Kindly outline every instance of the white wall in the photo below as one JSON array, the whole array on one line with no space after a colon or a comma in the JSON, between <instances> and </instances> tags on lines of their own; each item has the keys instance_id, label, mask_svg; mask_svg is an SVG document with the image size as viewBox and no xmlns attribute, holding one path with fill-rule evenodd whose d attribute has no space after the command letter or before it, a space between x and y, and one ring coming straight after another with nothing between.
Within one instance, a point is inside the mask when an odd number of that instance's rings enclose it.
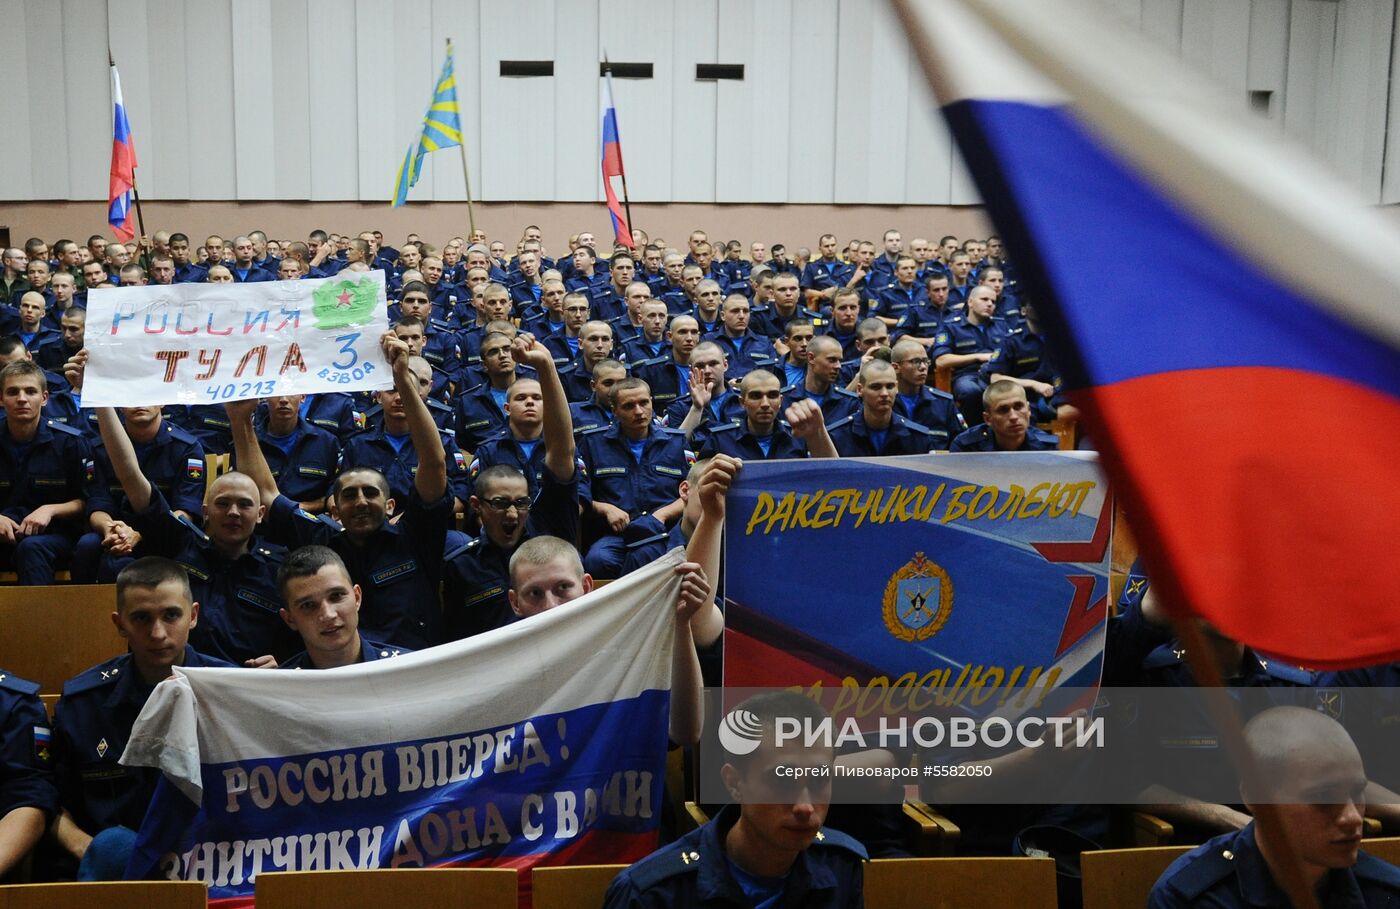
<instances>
[{"instance_id":1,"label":"white wall","mask_svg":"<svg viewBox=\"0 0 1400 909\"><path fill-rule=\"evenodd\" d=\"M119 65L139 159L138 181L144 200L388 200L397 168L422 116L451 35L474 198L491 201L597 201L603 197L598 165L598 61L651 62L652 80L614 80L630 193L635 202L975 204L975 192L887 6L878 0L284 0L0 0L0 200L105 200L110 142L110 102L105 56L109 43ZM1400 92L1389 92L1398 0L1103 0L1110 8L1237 93L1244 109L1250 92L1271 92L1269 116L1373 200L1400 202ZM466 198L460 155L451 151L432 155L410 201L454 201ZM500 59L553 60L553 78L501 78ZM744 81L696 82L697 62L746 64Z\"/></svg>"}]
</instances>

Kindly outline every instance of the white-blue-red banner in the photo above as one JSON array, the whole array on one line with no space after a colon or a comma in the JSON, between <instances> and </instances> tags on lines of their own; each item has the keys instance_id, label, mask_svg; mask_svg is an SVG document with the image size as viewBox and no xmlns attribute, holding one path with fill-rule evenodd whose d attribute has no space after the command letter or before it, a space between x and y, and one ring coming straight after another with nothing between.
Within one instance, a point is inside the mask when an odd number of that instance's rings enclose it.
<instances>
[{"instance_id":1,"label":"white-blue-red banner","mask_svg":"<svg viewBox=\"0 0 1400 909\"><path fill-rule=\"evenodd\" d=\"M82 397L83 406L131 406L173 404L218 404L249 398L389 388L393 380L379 345L388 323L384 272L344 272L332 278L244 283L196 283L95 289L89 293L85 343L89 352Z\"/></svg>"},{"instance_id":2,"label":"white-blue-red banner","mask_svg":"<svg viewBox=\"0 0 1400 909\"><path fill-rule=\"evenodd\" d=\"M961 707L993 709L1010 688L1096 687L1100 676L1107 614L1112 534L1112 500L1093 455L1078 453L968 453L895 458L746 462L728 498L725 557L726 632L725 685L746 688L782 686L917 687L947 692Z\"/></svg>"},{"instance_id":3,"label":"white-blue-red banner","mask_svg":"<svg viewBox=\"0 0 1400 909\"><path fill-rule=\"evenodd\" d=\"M580 599L485 635L401 657L322 672L192 668L159 685L140 716L122 762L160 768L166 773L142 830L129 875L205 881L215 905L250 905L256 875L274 871L487 865L519 868L523 886L535 864L631 863L655 848L667 746L674 612L679 552Z\"/></svg>"}]
</instances>

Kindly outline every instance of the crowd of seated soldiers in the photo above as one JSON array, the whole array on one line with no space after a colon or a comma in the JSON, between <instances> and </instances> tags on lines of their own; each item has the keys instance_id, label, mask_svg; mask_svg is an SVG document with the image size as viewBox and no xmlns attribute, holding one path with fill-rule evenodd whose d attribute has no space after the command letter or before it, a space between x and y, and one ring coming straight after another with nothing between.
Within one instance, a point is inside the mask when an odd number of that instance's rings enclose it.
<instances>
[{"instance_id":1,"label":"crowd of seated soldiers","mask_svg":"<svg viewBox=\"0 0 1400 909\"><path fill-rule=\"evenodd\" d=\"M905 239L891 228L877 242L821 235L812 250L715 240L699 229L675 245L634 231L634 245L600 253L595 235L581 233L553 258L532 225L508 245L479 231L434 245L411 234L395 250L376 231L275 242L258 230L227 240L160 231L136 244L34 240L3 253L0 293L0 565L26 584L124 581L137 590L162 589L159 559L171 560L188 574L184 628L194 663L318 668L313 620L297 625L297 592L310 584L312 607L353 599L358 614L336 659L359 662L462 639L521 619L695 541L706 496L713 506L741 462L772 459L1054 449L1058 440L1039 426L1074 417L1030 301L998 239ZM104 287L336 279L374 270L385 273L389 330L382 342L395 387L378 393L294 395L228 405L92 408L83 406L87 293ZM71 681L54 727L62 805L52 844L71 864L91 856L92 833L139 823L150 781L112 786L125 733L154 682L103 664ZM1117 684L1193 685L1181 648L1150 611L1147 579L1134 574L1110 631L1104 680ZM1067 805L1064 812L956 809L968 850L1005 851L1017 828L1046 816L1099 837L1107 821L1103 811ZM718 562L697 572L684 613L706 682L718 684L719 616L713 606ZM1217 655L1232 685L1312 685L1313 675L1228 642ZM1160 781L1163 814L1205 834L1247 822L1235 806L1174 803L1183 781ZM900 852L887 818L872 810L845 820L871 847ZM1390 669L1325 678L1329 686L1376 684ZM121 697L130 715L109 709Z\"/></svg>"}]
</instances>

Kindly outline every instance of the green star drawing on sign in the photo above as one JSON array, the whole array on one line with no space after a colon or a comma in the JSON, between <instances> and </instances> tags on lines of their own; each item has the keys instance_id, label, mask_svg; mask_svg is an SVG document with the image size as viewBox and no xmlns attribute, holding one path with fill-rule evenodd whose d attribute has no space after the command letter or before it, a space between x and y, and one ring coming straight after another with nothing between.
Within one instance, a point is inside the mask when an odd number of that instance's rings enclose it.
<instances>
[{"instance_id":1,"label":"green star drawing on sign","mask_svg":"<svg viewBox=\"0 0 1400 909\"><path fill-rule=\"evenodd\" d=\"M365 278L355 282L344 280L324 285L313 292L315 325L322 329L337 329L366 322L377 304L376 283Z\"/></svg>"}]
</instances>

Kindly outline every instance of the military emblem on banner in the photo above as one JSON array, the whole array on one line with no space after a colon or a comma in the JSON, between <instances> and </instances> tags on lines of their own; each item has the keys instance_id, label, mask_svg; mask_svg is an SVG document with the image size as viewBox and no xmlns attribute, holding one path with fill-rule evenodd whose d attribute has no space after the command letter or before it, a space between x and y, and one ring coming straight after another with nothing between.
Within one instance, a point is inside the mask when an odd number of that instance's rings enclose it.
<instances>
[{"instance_id":1,"label":"military emblem on banner","mask_svg":"<svg viewBox=\"0 0 1400 909\"><path fill-rule=\"evenodd\" d=\"M883 599L883 618L888 631L898 639L906 641L921 641L933 636L946 624L951 612L953 601L953 586L949 575L942 567L926 558L922 552L916 552L913 559L898 569L890 578L886 586Z\"/></svg>"}]
</instances>

